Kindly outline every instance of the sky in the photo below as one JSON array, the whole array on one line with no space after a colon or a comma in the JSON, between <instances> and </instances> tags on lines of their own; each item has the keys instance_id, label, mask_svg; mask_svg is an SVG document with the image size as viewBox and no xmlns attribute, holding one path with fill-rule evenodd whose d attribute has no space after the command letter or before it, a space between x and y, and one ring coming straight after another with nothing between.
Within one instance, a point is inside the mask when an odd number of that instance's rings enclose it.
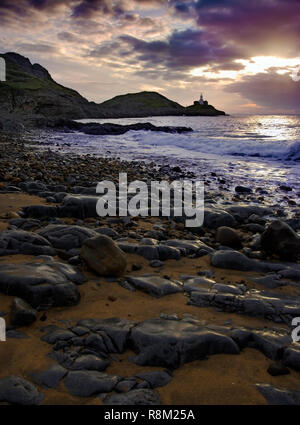
<instances>
[{"instance_id":1,"label":"sky","mask_svg":"<svg viewBox=\"0 0 300 425\"><path fill-rule=\"evenodd\" d=\"M186 106L199 99L201 91L210 104L229 113L252 113L257 114L300 113L300 0L0 0L0 53L15 51L46 67L56 81L79 92L89 100L101 102L119 94L132 93L144 90L156 91Z\"/></svg>"}]
</instances>

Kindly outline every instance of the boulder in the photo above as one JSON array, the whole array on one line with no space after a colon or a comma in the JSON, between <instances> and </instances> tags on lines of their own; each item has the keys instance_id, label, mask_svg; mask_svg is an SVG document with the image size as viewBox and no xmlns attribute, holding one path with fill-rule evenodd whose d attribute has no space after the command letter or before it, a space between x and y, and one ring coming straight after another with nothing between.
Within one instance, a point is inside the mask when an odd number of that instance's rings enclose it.
<instances>
[{"instance_id":1,"label":"boulder","mask_svg":"<svg viewBox=\"0 0 300 425\"><path fill-rule=\"evenodd\" d=\"M127 264L126 256L123 251L119 248L113 240L107 236L103 235L100 235L86 240L85 241L82 246L81 251L81 257L85 260L89 267L100 275L107 276L119 276L123 274L126 268Z\"/></svg>"},{"instance_id":2,"label":"boulder","mask_svg":"<svg viewBox=\"0 0 300 425\"><path fill-rule=\"evenodd\" d=\"M266 252L270 254L274 254L278 255L281 259L289 259L296 258L300 253L300 238L290 226L282 221L276 220L271 223L261 236L261 243L262 249Z\"/></svg>"},{"instance_id":3,"label":"boulder","mask_svg":"<svg viewBox=\"0 0 300 425\"><path fill-rule=\"evenodd\" d=\"M65 379L65 383L66 387L73 396L85 397L89 397L96 394L102 393L106 393L111 392L120 380L120 377L113 375L108 375L104 373L97 371L91 371L70 371Z\"/></svg>"},{"instance_id":4,"label":"boulder","mask_svg":"<svg viewBox=\"0 0 300 425\"><path fill-rule=\"evenodd\" d=\"M216 241L220 243L222 245L228 246L234 248L240 248L242 244L241 245L241 240L236 230L233 229L229 227L223 226L222 226L218 228L216 236Z\"/></svg>"},{"instance_id":5,"label":"boulder","mask_svg":"<svg viewBox=\"0 0 300 425\"><path fill-rule=\"evenodd\" d=\"M82 226L70 225L49 225L38 232L38 234L49 241L54 247L58 249L69 250L76 248L80 248L85 240L94 237L98 234L93 230Z\"/></svg>"},{"instance_id":6,"label":"boulder","mask_svg":"<svg viewBox=\"0 0 300 425\"><path fill-rule=\"evenodd\" d=\"M28 303L20 298L14 298L14 299L11 306L10 315L10 320L12 325L19 326L25 326L30 324L37 320L37 311L31 307Z\"/></svg>"},{"instance_id":7,"label":"boulder","mask_svg":"<svg viewBox=\"0 0 300 425\"><path fill-rule=\"evenodd\" d=\"M133 276L126 276L127 281L131 284L136 288L148 293L154 297L162 297L162 296L178 292L183 291L182 285L177 281L173 281L156 276L152 276L146 275L148 276L141 276L137 277Z\"/></svg>"},{"instance_id":8,"label":"boulder","mask_svg":"<svg viewBox=\"0 0 300 425\"><path fill-rule=\"evenodd\" d=\"M160 405L161 401L159 395L154 391L150 389L135 389L126 393L109 395L104 400L104 405Z\"/></svg>"},{"instance_id":9,"label":"boulder","mask_svg":"<svg viewBox=\"0 0 300 425\"><path fill-rule=\"evenodd\" d=\"M39 235L34 233L21 230L9 230L1 232L0 237L0 255L12 255L16 254L33 255L56 255L56 251L51 245L48 240Z\"/></svg>"}]
</instances>

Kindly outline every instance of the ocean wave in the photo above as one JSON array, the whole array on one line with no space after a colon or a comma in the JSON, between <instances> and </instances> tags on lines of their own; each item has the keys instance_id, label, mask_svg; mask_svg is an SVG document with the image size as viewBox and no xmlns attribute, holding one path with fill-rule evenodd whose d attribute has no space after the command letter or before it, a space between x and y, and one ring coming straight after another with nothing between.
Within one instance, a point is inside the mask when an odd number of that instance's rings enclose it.
<instances>
[{"instance_id":1,"label":"ocean wave","mask_svg":"<svg viewBox=\"0 0 300 425\"><path fill-rule=\"evenodd\" d=\"M257 158L268 158L276 160L283 160L296 161L300 160L300 141L295 142L284 140L273 140L267 139L265 140L249 138L225 137L203 137L198 132L190 133L185 135L181 134L175 134L153 133L142 131L144 132L131 132L127 133L126 138L129 143L134 141L144 148L149 145L154 147L175 148L206 154L235 156Z\"/></svg>"}]
</instances>

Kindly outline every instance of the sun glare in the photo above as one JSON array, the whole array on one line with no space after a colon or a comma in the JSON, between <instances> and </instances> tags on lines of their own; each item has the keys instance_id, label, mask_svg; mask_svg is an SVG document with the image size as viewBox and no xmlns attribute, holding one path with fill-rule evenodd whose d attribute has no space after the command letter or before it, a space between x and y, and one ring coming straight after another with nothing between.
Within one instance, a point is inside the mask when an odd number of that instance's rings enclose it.
<instances>
[{"instance_id":1,"label":"sun glare","mask_svg":"<svg viewBox=\"0 0 300 425\"><path fill-rule=\"evenodd\" d=\"M227 70L213 71L208 67L202 67L196 68L190 71L190 75L197 77L213 78L220 79L236 79L243 76L248 75L254 75L260 73L266 73L269 69L274 68L279 68L275 71L281 75L288 73L292 73L300 64L300 57L287 59L273 56L257 56L246 60L244 59L239 59L235 60L235 62L244 66L244 68L238 71L231 70Z\"/></svg>"}]
</instances>

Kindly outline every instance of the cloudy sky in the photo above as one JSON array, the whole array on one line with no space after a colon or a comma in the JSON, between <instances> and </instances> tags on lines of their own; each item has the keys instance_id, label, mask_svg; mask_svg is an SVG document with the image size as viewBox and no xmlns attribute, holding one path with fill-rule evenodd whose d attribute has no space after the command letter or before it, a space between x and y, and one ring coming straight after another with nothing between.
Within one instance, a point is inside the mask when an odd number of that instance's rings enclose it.
<instances>
[{"instance_id":1,"label":"cloudy sky","mask_svg":"<svg viewBox=\"0 0 300 425\"><path fill-rule=\"evenodd\" d=\"M300 113L300 0L0 0L0 52L15 51L46 67L56 81L75 89L90 100L100 102L119 94L144 90L155 90L184 105L190 104L203 92L205 98L216 107L230 113Z\"/></svg>"}]
</instances>

